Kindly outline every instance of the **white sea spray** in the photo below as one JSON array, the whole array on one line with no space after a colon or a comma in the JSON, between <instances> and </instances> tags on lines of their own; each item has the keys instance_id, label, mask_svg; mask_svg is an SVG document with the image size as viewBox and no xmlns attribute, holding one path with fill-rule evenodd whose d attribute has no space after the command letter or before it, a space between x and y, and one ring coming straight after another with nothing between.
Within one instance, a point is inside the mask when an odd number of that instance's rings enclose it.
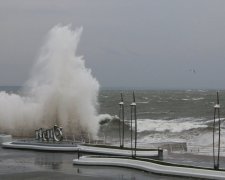
<instances>
[{"instance_id":1,"label":"white sea spray","mask_svg":"<svg viewBox=\"0 0 225 180\"><path fill-rule=\"evenodd\" d=\"M23 136L27 136L33 134L33 130L41 127L46 128L51 128L55 124L63 127L63 131L68 134L73 134L77 135L85 132L95 136L98 129L98 121L96 108L98 105L99 82L91 75L91 70L85 67L85 62L83 57L77 56L76 52L82 31L82 27L73 31L70 26L65 26L57 25L50 30L46 42L42 48L40 55L32 71L30 79L28 80L23 89L22 95L13 94L9 94L5 92L0 92L0 132L10 133L14 135Z\"/></svg>"}]
</instances>

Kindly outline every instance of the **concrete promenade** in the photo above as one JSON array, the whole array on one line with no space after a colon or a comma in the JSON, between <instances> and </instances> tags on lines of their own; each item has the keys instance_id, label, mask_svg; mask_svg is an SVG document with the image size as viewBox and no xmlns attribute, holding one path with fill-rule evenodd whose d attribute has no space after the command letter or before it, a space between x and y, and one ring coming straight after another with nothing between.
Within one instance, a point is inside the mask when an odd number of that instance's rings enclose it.
<instances>
[{"instance_id":1,"label":"concrete promenade","mask_svg":"<svg viewBox=\"0 0 225 180\"><path fill-rule=\"evenodd\" d=\"M117 158L113 158L107 157L109 158L98 157L84 156L76 160L75 158L73 161L74 165L78 165L99 166L108 166L123 167L142 170L145 171L162 175L180 176L185 177L201 178L206 179L213 179L224 180L225 178L225 171L217 171L204 168L195 167L197 168L189 167L183 167L178 165L180 164L168 165L144 161L136 159Z\"/></svg>"}]
</instances>

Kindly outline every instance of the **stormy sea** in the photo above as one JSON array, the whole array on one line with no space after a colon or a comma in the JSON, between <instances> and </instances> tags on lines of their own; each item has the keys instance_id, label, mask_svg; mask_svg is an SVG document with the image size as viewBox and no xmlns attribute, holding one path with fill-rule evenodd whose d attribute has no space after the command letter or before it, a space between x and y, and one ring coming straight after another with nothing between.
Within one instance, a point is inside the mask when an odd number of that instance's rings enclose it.
<instances>
[{"instance_id":1,"label":"stormy sea","mask_svg":"<svg viewBox=\"0 0 225 180\"><path fill-rule=\"evenodd\" d=\"M168 144L174 142L186 144L184 148L175 149L179 151L185 150L190 153L194 153L206 155L212 155L213 132L214 110L214 106L216 103L216 90L135 90L136 101L137 105L137 119L138 145L152 147L155 143L156 148L160 143ZM99 97L100 106L99 110L100 114L108 114L112 116L118 115L119 107L118 103L120 100L120 93L122 92L124 96L125 108L125 122L129 125L130 115L130 105L132 102L132 90L123 91L119 90L101 90ZM223 109L224 105L224 98L225 92L220 90L219 95L220 95L221 113L221 151L222 155L225 155L225 139L223 138L225 133L224 128L224 113ZM113 136L107 135L110 131L105 131L106 140L113 140ZM117 136L118 132L114 128L114 136ZM216 115L216 127L218 127L218 118ZM128 147L129 145L129 139L127 139ZM129 131L126 136L129 137ZM218 134L218 129L216 131Z\"/></svg>"},{"instance_id":2,"label":"stormy sea","mask_svg":"<svg viewBox=\"0 0 225 180\"><path fill-rule=\"evenodd\" d=\"M138 140L137 142L139 147L157 147L161 144L179 143L184 145L173 151L187 151L190 153L206 155L212 155L213 131L214 106L216 103L216 90L135 90L137 109L137 124ZM119 124L114 120L117 120L119 115L119 109L120 95L122 92L124 101L125 113L125 145L129 147L130 143L130 116L131 112L130 105L133 99L132 94L134 90L100 90L98 98L99 105L97 106L99 126L97 138L101 139L104 143L117 144L119 143ZM224 137L225 133L224 125L225 121L223 108L225 103L225 91L220 91L221 119L221 155L225 156L225 141ZM11 93L20 94L21 87L17 86L1 86L0 91L4 91L9 94ZM216 119L216 125L218 128L218 119Z\"/></svg>"}]
</instances>

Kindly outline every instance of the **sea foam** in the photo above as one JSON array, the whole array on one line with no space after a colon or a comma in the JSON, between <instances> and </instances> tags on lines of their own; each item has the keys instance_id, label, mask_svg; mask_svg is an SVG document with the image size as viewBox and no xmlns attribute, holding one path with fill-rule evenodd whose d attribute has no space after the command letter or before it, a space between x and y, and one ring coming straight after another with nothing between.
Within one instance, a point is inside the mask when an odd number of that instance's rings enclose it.
<instances>
[{"instance_id":1,"label":"sea foam","mask_svg":"<svg viewBox=\"0 0 225 180\"><path fill-rule=\"evenodd\" d=\"M137 131L140 132L146 131L159 132L169 131L170 132L181 132L187 130L195 129L200 128L206 128L209 126L203 122L193 121L188 118L180 118L182 119L166 120L162 120L144 119L139 119L137 122Z\"/></svg>"}]
</instances>

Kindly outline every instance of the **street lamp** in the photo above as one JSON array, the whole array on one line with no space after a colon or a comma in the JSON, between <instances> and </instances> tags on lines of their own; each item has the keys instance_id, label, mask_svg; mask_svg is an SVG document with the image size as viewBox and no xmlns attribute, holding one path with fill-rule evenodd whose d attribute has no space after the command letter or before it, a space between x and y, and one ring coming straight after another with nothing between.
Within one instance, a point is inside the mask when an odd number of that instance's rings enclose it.
<instances>
[{"instance_id":1,"label":"street lamp","mask_svg":"<svg viewBox=\"0 0 225 180\"><path fill-rule=\"evenodd\" d=\"M123 148L124 146L124 104L123 99L123 95L121 92L121 100L119 104L120 109L119 110L119 132L120 144L120 148ZM121 137L121 130L120 121L122 118L122 140Z\"/></svg>"},{"instance_id":2,"label":"street lamp","mask_svg":"<svg viewBox=\"0 0 225 180\"><path fill-rule=\"evenodd\" d=\"M131 145L132 157L135 157L136 158L137 140L137 119L136 110L136 106L135 95L133 91L133 101L130 105L131 109ZM134 137L134 154L133 151L133 126L132 128L133 123L132 125L133 117L135 122L134 127L135 125L134 130L135 128Z\"/></svg>"},{"instance_id":3,"label":"street lamp","mask_svg":"<svg viewBox=\"0 0 225 180\"><path fill-rule=\"evenodd\" d=\"M213 157L214 165L214 169L219 169L219 165L220 151L220 140L221 132L220 123L221 125L220 118L220 110L219 97L219 93L217 90L217 103L214 107L214 115L213 130ZM216 126L215 128L216 124L216 114L218 118L218 130L219 128L218 141L217 158L216 160L215 149L215 136Z\"/></svg>"}]
</instances>

